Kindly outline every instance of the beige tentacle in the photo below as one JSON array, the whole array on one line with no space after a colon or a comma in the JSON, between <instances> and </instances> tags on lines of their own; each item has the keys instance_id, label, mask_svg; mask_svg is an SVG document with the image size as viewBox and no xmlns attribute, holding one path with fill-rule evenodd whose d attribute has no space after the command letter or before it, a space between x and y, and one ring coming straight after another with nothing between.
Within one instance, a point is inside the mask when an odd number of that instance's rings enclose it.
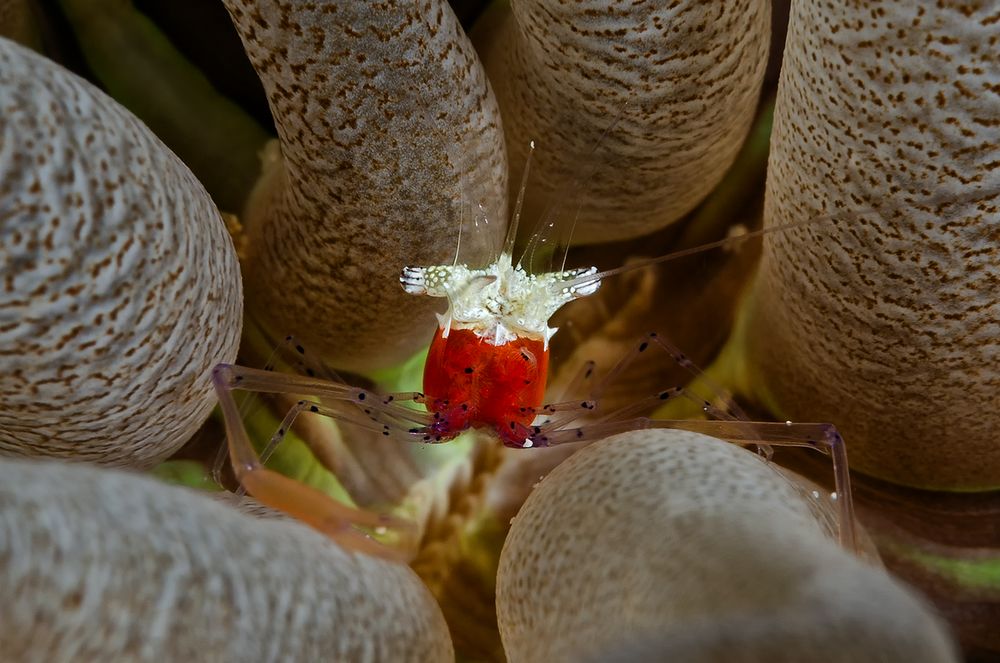
<instances>
[{"instance_id":1,"label":"beige tentacle","mask_svg":"<svg viewBox=\"0 0 1000 663\"><path fill-rule=\"evenodd\" d=\"M452 661L454 656L446 624L431 594L408 567L345 551L298 522L252 517L197 493L116 471L59 463L0 460L0 594L0 636L6 661L122 660L311 661Z\"/></svg>"},{"instance_id":2,"label":"beige tentacle","mask_svg":"<svg viewBox=\"0 0 1000 663\"><path fill-rule=\"evenodd\" d=\"M769 237L749 314L746 340L753 382L776 412L789 418L833 421L847 439L853 469L908 485L946 490L1000 487L1000 448L995 435L1000 426L1000 297L1000 95L996 50L985 45L997 41L996 10L942 2L933 7L910 3L799 2L793 8L777 105L768 182L767 223L772 225L872 207L881 213Z\"/></svg>"},{"instance_id":3,"label":"beige tentacle","mask_svg":"<svg viewBox=\"0 0 1000 663\"><path fill-rule=\"evenodd\" d=\"M227 0L226 4L265 87L279 133L282 156L265 176L245 218L249 244L246 262L248 309L277 338L292 333L335 367L362 370L391 365L409 356L430 339L435 302L406 295L398 285L398 273L406 264L439 264L452 261L458 236L460 203L483 201L494 212L487 228L467 226L462 234L463 256L473 262L496 250L505 225L506 164L498 110L477 57L445 1L415 2L314 4L272 0Z\"/></svg>"},{"instance_id":4,"label":"beige tentacle","mask_svg":"<svg viewBox=\"0 0 1000 663\"><path fill-rule=\"evenodd\" d=\"M595 243L636 237L664 227L690 211L713 189L734 159L754 116L768 53L770 4L761 0L730 2L560 2L556 0L517 0L495 33L479 40L501 106L512 167L512 182L518 182L530 139L540 143L533 169L539 182L527 190L526 219L535 220L550 202L565 207L567 226L580 204L581 212L573 238L576 243Z\"/></svg>"},{"instance_id":5,"label":"beige tentacle","mask_svg":"<svg viewBox=\"0 0 1000 663\"><path fill-rule=\"evenodd\" d=\"M506 654L511 661L591 660L804 661L903 660L936 661L958 660L946 630L924 603L886 574L847 553L828 536L808 492L753 453L700 434L661 430L630 432L599 441L575 454L544 478L515 518L501 556L497 585L497 610ZM656 656L657 649L677 653L677 658ZM638 654L644 644L654 653Z\"/></svg>"},{"instance_id":6,"label":"beige tentacle","mask_svg":"<svg viewBox=\"0 0 1000 663\"><path fill-rule=\"evenodd\" d=\"M47 59L0 38L0 173L0 275L0 453L50 455L146 468L163 459L185 443L205 419L214 403L209 373L213 364L234 359L241 329L242 297L239 269L232 243L212 200L190 171L135 117L97 89Z\"/></svg>"}]
</instances>

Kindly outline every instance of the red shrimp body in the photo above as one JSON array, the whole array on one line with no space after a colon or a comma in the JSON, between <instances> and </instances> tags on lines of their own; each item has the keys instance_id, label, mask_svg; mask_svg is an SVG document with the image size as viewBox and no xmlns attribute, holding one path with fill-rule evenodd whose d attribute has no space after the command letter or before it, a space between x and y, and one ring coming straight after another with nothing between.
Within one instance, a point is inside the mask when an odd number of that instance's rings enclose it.
<instances>
[{"instance_id":1,"label":"red shrimp body","mask_svg":"<svg viewBox=\"0 0 1000 663\"><path fill-rule=\"evenodd\" d=\"M436 420L432 428L441 439L451 439L467 428L492 427L506 446L522 447L544 396L550 353L542 340L519 337L498 345L468 329L450 329L447 335L439 327L431 344L424 371L424 388L428 409L435 414Z\"/></svg>"},{"instance_id":2,"label":"red shrimp body","mask_svg":"<svg viewBox=\"0 0 1000 663\"><path fill-rule=\"evenodd\" d=\"M423 436L423 441L445 441L470 428L492 428L506 446L521 448L535 445L532 436L540 432L532 426L544 399L549 361L548 341L557 330L547 324L552 315L568 301L594 293L601 284L595 267L529 275L520 263L513 263L510 253L513 243L513 223L504 250L495 261L479 269L460 264L403 268L400 278L401 285L409 294L448 298L448 311L438 315L440 324L429 349L424 374L424 397L433 419L428 426L411 429L410 433Z\"/></svg>"}]
</instances>

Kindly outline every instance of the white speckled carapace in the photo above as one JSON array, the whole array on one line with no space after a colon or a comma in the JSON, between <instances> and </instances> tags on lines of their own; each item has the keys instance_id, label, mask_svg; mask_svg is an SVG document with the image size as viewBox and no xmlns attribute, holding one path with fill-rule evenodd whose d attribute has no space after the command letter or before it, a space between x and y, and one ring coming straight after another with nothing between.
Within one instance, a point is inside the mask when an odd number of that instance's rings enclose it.
<instances>
[{"instance_id":1,"label":"white speckled carapace","mask_svg":"<svg viewBox=\"0 0 1000 663\"><path fill-rule=\"evenodd\" d=\"M753 386L779 416L835 421L848 443L852 469L911 486L940 489L995 489L1000 487L1000 191L1000 42L995 4L808 2L793 3L775 117L768 177L766 223L772 225L865 208L881 209L881 214L774 235L767 240L748 318L746 344Z\"/></svg>"},{"instance_id":2,"label":"white speckled carapace","mask_svg":"<svg viewBox=\"0 0 1000 663\"><path fill-rule=\"evenodd\" d=\"M595 243L636 237L662 228L686 214L712 190L732 163L753 121L767 60L770 29L770 3L763 0L712 2L655 0L641 3L628 0L569 2L562 0L514 0L501 24L475 33L501 106L512 167L512 182L518 181L530 139L540 141L533 168L539 182L526 192L527 219L537 218L549 204L561 205L573 218L580 206L573 242Z\"/></svg>"},{"instance_id":3,"label":"white speckled carapace","mask_svg":"<svg viewBox=\"0 0 1000 663\"><path fill-rule=\"evenodd\" d=\"M497 105L475 53L445 0L383 2L297 3L286 0L225 0L247 52L264 85L279 134L281 155L252 198L244 219L248 237L247 309L276 339L292 333L316 354L335 366L359 371L398 363L425 344L435 325L432 302L406 296L396 284L400 267L407 264L441 264L454 258L459 230L459 205L485 202L489 207L489 224L474 229L468 218L462 235L463 261L471 264L494 256L506 225L506 159Z\"/></svg>"},{"instance_id":4,"label":"white speckled carapace","mask_svg":"<svg viewBox=\"0 0 1000 663\"><path fill-rule=\"evenodd\" d=\"M57 463L0 459L0 580L0 636L4 661L337 661L453 661L449 630L430 592L409 567L346 551L304 525L286 520L255 518L196 492L114 470Z\"/></svg>"},{"instance_id":5,"label":"white speckled carapace","mask_svg":"<svg viewBox=\"0 0 1000 663\"><path fill-rule=\"evenodd\" d=\"M215 403L210 383L211 366L235 358L241 327L242 299L240 273L232 242L209 195L191 173L139 120L96 88L52 62L9 41L0 39L0 388L0 454L48 455L139 467L154 465L188 441Z\"/></svg>"}]
</instances>

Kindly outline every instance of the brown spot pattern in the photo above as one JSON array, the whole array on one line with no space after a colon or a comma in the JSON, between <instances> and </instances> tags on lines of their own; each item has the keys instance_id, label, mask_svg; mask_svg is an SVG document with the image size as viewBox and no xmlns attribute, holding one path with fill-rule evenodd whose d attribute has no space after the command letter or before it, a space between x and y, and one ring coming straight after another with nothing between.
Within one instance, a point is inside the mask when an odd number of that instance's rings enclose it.
<instances>
[{"instance_id":1,"label":"brown spot pattern","mask_svg":"<svg viewBox=\"0 0 1000 663\"><path fill-rule=\"evenodd\" d=\"M409 356L429 340L439 302L407 296L399 286L398 277L403 265L450 263L455 253L460 217L465 225L462 238L464 262L481 262L496 251L506 223L506 162L497 107L477 57L448 5L443 0L329 3L227 0L226 4L265 87L278 129L283 159L246 215L248 309L277 338L292 333L333 365L357 370L390 365ZM477 229L459 213L463 203L483 201L491 213L488 227Z\"/></svg>"},{"instance_id":2,"label":"brown spot pattern","mask_svg":"<svg viewBox=\"0 0 1000 663\"><path fill-rule=\"evenodd\" d=\"M721 2L614 0L610 2L581 2L570 0L520 0L511 3L512 12L480 46L500 102L512 168L511 186L518 186L530 139L539 142L532 170L538 178L526 194L526 219L535 220L550 203L565 208L567 225L581 207L573 242L591 243L630 238L662 228L686 214L710 192L733 161L754 117L768 52L770 3L760 0Z\"/></svg>"},{"instance_id":3,"label":"brown spot pattern","mask_svg":"<svg viewBox=\"0 0 1000 663\"><path fill-rule=\"evenodd\" d=\"M118 471L50 463L0 460L0 635L6 660L167 661L454 661L446 624L432 596L409 567L345 551L317 532L285 519L254 518L204 495Z\"/></svg>"},{"instance_id":4,"label":"brown spot pattern","mask_svg":"<svg viewBox=\"0 0 1000 663\"><path fill-rule=\"evenodd\" d=\"M511 661L642 660L715 661L802 661L819 659L955 661L945 630L927 608L884 573L842 550L830 537L808 488L747 450L700 434L669 430L646 430L613 436L578 451L543 479L516 516L502 551L497 579L497 610L505 652ZM685 656L611 657L611 651L670 633L667 641L684 639L697 629L704 629ZM747 641L731 641L735 627L755 625ZM781 655L767 656L768 647Z\"/></svg>"},{"instance_id":5,"label":"brown spot pattern","mask_svg":"<svg viewBox=\"0 0 1000 663\"><path fill-rule=\"evenodd\" d=\"M995 3L806 2L794 4L778 97L768 181L767 222L772 225L878 207L880 212L769 237L749 321L749 348L756 385L783 417L832 421L845 435L853 469L912 486L945 489L995 488L1000 485L1000 224L1000 44Z\"/></svg>"},{"instance_id":6,"label":"brown spot pattern","mask_svg":"<svg viewBox=\"0 0 1000 663\"><path fill-rule=\"evenodd\" d=\"M184 443L204 420L215 401L208 376L213 363L234 359L241 325L241 286L236 257L223 224L209 196L186 167L132 115L95 88L44 58L0 39L0 270L0 454L46 455L141 467L153 465Z\"/></svg>"}]
</instances>

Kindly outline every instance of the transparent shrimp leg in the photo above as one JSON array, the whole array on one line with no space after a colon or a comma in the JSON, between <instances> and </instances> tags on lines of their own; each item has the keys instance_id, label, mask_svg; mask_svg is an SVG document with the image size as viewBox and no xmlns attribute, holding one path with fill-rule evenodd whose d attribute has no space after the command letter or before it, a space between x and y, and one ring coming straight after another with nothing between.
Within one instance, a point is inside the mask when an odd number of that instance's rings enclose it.
<instances>
[{"instance_id":1,"label":"transparent shrimp leg","mask_svg":"<svg viewBox=\"0 0 1000 663\"><path fill-rule=\"evenodd\" d=\"M667 339L651 331L598 382L585 400L577 402L576 414L567 420L547 422L523 431L530 446L550 446L568 443L586 443L625 431L646 428L671 428L703 433L745 446L753 445L769 460L772 454L770 445L806 447L817 450L831 457L839 514L841 543L850 550L857 550L852 501L846 452L843 439L832 424L762 422L752 421L728 394ZM669 389L603 415L591 422L580 426L572 426L573 421L596 408L602 393L614 380L618 379L629 365L653 346L661 348L679 365L690 373L698 383L711 393L711 401L683 387ZM698 405L710 420L655 420L640 415L657 405L675 398L684 398Z\"/></svg>"},{"instance_id":2,"label":"transparent shrimp leg","mask_svg":"<svg viewBox=\"0 0 1000 663\"><path fill-rule=\"evenodd\" d=\"M581 393L594 375L596 363L591 360L585 362L562 390L560 394L559 400L545 404L535 410L536 414L545 416L544 424L548 426L558 426L577 418L579 412L593 410L597 405L596 401L570 400L571 395Z\"/></svg>"},{"instance_id":3,"label":"transparent shrimp leg","mask_svg":"<svg viewBox=\"0 0 1000 663\"><path fill-rule=\"evenodd\" d=\"M643 417L626 420L598 422L590 425L540 432L532 431L532 446L551 446L568 443L582 443L595 441L615 434L633 430L660 428L684 430L701 433L743 446L764 444L781 446L810 448L829 456L832 461L839 521L839 534L841 545L852 551L858 550L848 464L844 440L832 424L783 422L688 420L657 420Z\"/></svg>"},{"instance_id":4,"label":"transparent shrimp leg","mask_svg":"<svg viewBox=\"0 0 1000 663\"><path fill-rule=\"evenodd\" d=\"M422 431L429 422L427 414L413 410L394 408L390 411L386 408L363 408L364 416L341 408L331 407L309 400L300 400L291 406L279 426L260 454L261 463L266 463L290 430L296 419L303 413L311 413L336 419L341 422L353 424L358 427L380 433L384 436L410 442L414 441L412 435ZM323 450L314 447L315 442L310 438L303 439L317 458L324 458ZM381 400L383 405L403 400L403 394L397 394ZM422 397L422 393L412 395Z\"/></svg>"},{"instance_id":5,"label":"transparent shrimp leg","mask_svg":"<svg viewBox=\"0 0 1000 663\"><path fill-rule=\"evenodd\" d=\"M656 346L665 351L676 364L688 372L711 393L714 401L725 406L720 407L710 402L704 401L712 410L711 417L732 420L748 420L748 416L723 388L712 380L682 352L666 338L656 332L649 332L633 346L632 350L623 357L618 362L595 386L588 398L595 400L599 400L605 389L616 380L631 364L652 347Z\"/></svg>"},{"instance_id":6,"label":"transparent shrimp leg","mask_svg":"<svg viewBox=\"0 0 1000 663\"><path fill-rule=\"evenodd\" d=\"M702 399L681 387L675 387L641 399L631 404L609 412L591 420L588 429L593 425L604 422L615 422L639 418L644 413L670 400L681 397L685 398L699 406L708 416L718 419L728 419L728 415L709 402ZM538 409L539 414L562 412L570 415L559 418L553 417L536 426L531 427L531 437L538 442L538 446L545 446L549 444L550 436L554 433L566 430L571 430L577 433L577 440L582 441L583 427L568 428L568 425L579 419L579 415L590 413L599 409L599 401L590 400L576 401L546 405Z\"/></svg>"},{"instance_id":7,"label":"transparent shrimp leg","mask_svg":"<svg viewBox=\"0 0 1000 663\"><path fill-rule=\"evenodd\" d=\"M295 419L303 412L317 413L381 433L385 436L399 439L397 428L408 428L426 425L429 421L425 414L413 410L394 408L390 411L368 404L363 404L355 398L353 402L354 407L336 410L331 407L317 409L312 401L299 401L290 407L282 423L271 437L268 444L261 453L261 461L266 463L289 430ZM300 374L313 378L318 377L332 383L341 384L356 392L339 374L313 355L292 335L288 335L277 348L263 370L274 370L277 356L284 354L283 360ZM409 401L423 403L425 399L423 394L418 392L401 392L380 396L383 405ZM325 458L328 451L310 447L317 458ZM359 411L363 412L369 420L364 420L355 414ZM382 424L381 429L371 426L370 422ZM315 440L305 440L311 445L316 444ZM319 396L319 402L324 404L324 399ZM406 442L413 441L407 436Z\"/></svg>"},{"instance_id":8,"label":"transparent shrimp leg","mask_svg":"<svg viewBox=\"0 0 1000 663\"><path fill-rule=\"evenodd\" d=\"M711 402L703 399L689 390L682 387L674 387L657 393L615 410L605 413L593 420L594 422L611 421L637 417L653 408L675 398L683 397L695 404L711 419L726 420L735 420L729 412L719 408ZM566 424L577 418L578 414L597 411L600 407L600 402L592 398L585 400L570 401L545 405L538 409L538 414L547 414L559 412L571 413L574 415L560 422L553 419L545 423L551 428L551 424L556 423Z\"/></svg>"},{"instance_id":9,"label":"transparent shrimp leg","mask_svg":"<svg viewBox=\"0 0 1000 663\"><path fill-rule=\"evenodd\" d=\"M568 424L578 419L581 414L592 413L598 409L599 401L589 399L587 400L576 400L546 404L537 408L521 407L520 412L545 417L544 421L531 426L522 425L518 427L515 422L511 422L511 428L530 440L538 440L544 442L546 433L561 430ZM595 420L597 422L609 419L619 419L636 416L640 413L648 410L651 406L683 393L682 389L676 388L642 400L629 406L621 408ZM527 447L534 446L527 443Z\"/></svg>"},{"instance_id":10,"label":"transparent shrimp leg","mask_svg":"<svg viewBox=\"0 0 1000 663\"><path fill-rule=\"evenodd\" d=\"M563 401L568 401L570 395L581 393L584 387L592 378L595 370L596 364L593 360L587 360L580 368L563 390L558 400Z\"/></svg>"},{"instance_id":11,"label":"transparent shrimp leg","mask_svg":"<svg viewBox=\"0 0 1000 663\"><path fill-rule=\"evenodd\" d=\"M295 367L297 371L310 377L319 377L332 382L345 383L338 373L307 351L303 344L294 335L289 335L284 338L282 343L276 350L276 354L280 352L285 355L284 360L290 365Z\"/></svg>"},{"instance_id":12,"label":"transparent shrimp leg","mask_svg":"<svg viewBox=\"0 0 1000 663\"><path fill-rule=\"evenodd\" d=\"M630 405L625 406L607 413L597 419L597 422L612 421L618 421L635 418L668 401L680 397L685 397L697 403L711 416L716 413L714 407L694 396L681 387L675 387L641 399Z\"/></svg>"},{"instance_id":13,"label":"transparent shrimp leg","mask_svg":"<svg viewBox=\"0 0 1000 663\"><path fill-rule=\"evenodd\" d=\"M593 419L595 422L626 419L636 417L673 398L683 396L700 407L707 416L717 419L732 419L730 414L721 410L711 403L695 396L681 387L674 387ZM585 400L570 400L554 403L549 403L533 410L537 415L551 415L540 426L547 430L558 430L578 419L581 414L593 413L600 408L600 402L596 396L608 383L603 379ZM594 361L587 361L580 372L580 376L573 380L570 386L580 386L583 382L581 376L588 378L593 374ZM632 355L616 365L614 370L620 368L625 361L631 362L635 359ZM567 388L566 393L572 393Z\"/></svg>"},{"instance_id":14,"label":"transparent shrimp leg","mask_svg":"<svg viewBox=\"0 0 1000 663\"><path fill-rule=\"evenodd\" d=\"M286 394L311 394L336 401L358 403L371 402L372 410L403 418L421 413L410 411L392 402L386 404L372 392L314 378L221 364L213 370L212 377L226 426L229 454L237 478L256 499L311 526L347 548L402 562L406 556L402 551L382 545L354 527L365 527L380 530L392 530L404 543L409 543L415 529L408 521L391 516L357 509L338 503L319 491L299 483L264 467L244 428L240 412L232 393L237 390ZM340 417L344 416L323 404L302 401L293 417L306 410L319 414ZM365 417L358 417L357 423L365 423ZM369 426L382 426L369 420Z\"/></svg>"},{"instance_id":15,"label":"transparent shrimp leg","mask_svg":"<svg viewBox=\"0 0 1000 663\"><path fill-rule=\"evenodd\" d=\"M333 382L344 382L337 373L328 367L321 361L314 358L308 353L303 345L292 335L287 335L280 344L276 345L261 370L274 371L279 361L283 361L300 373L313 377L320 377ZM222 485L222 471L228 457L227 445L222 443L213 464L211 475L216 484ZM239 405L241 419L245 420L251 407L251 400L248 395ZM266 463L274 448L262 453L262 461ZM240 487L235 494L240 495L245 493L244 487Z\"/></svg>"},{"instance_id":16,"label":"transparent shrimp leg","mask_svg":"<svg viewBox=\"0 0 1000 663\"><path fill-rule=\"evenodd\" d=\"M617 379L635 361L648 350L655 347L667 353L670 358L693 377L692 384L696 383L709 392L709 398L702 398L689 389L681 389L677 394L696 404L709 419L730 421L736 423L751 420L744 410L732 399L730 394L713 380L668 339L656 332L649 332L633 346L632 350L628 353L595 385L594 389L589 395L589 399L598 401L606 388ZM767 459L771 459L774 451L763 441L757 443L757 451ZM662 392L655 397L650 397L645 403L649 405L655 405L654 401L661 398L668 392ZM634 410L629 416L643 412L638 402L633 406ZM624 417L625 413L617 413L617 417Z\"/></svg>"}]
</instances>

